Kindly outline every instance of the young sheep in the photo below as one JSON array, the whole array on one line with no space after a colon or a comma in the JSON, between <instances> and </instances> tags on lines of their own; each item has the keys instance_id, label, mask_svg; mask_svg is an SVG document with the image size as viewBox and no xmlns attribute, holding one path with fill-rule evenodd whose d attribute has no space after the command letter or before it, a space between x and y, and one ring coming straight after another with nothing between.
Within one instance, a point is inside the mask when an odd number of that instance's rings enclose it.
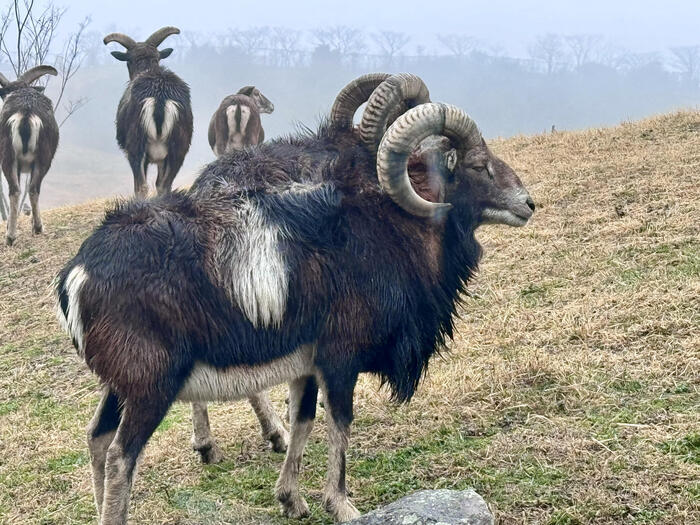
<instances>
[{"instance_id":1,"label":"young sheep","mask_svg":"<svg viewBox=\"0 0 700 525\"><path fill-rule=\"evenodd\" d=\"M260 114L274 112L274 105L255 86L247 86L240 89L237 94L225 97L211 119L208 131L209 144L217 157L230 152L259 144L264 141L265 134L261 123Z\"/></svg>"},{"instance_id":2,"label":"young sheep","mask_svg":"<svg viewBox=\"0 0 700 525\"><path fill-rule=\"evenodd\" d=\"M6 237L6 245L13 245L17 236L17 221L19 212L20 182L21 173L30 173L29 192L34 234L40 234L44 230L39 207L39 196L42 182L51 165L59 140L59 130L54 114L52 103L43 93L44 87L30 85L43 75L58 75L54 67L42 65L28 70L14 81L10 81L0 73L0 95L4 102L0 115L0 162L9 186L9 210Z\"/></svg>"}]
</instances>

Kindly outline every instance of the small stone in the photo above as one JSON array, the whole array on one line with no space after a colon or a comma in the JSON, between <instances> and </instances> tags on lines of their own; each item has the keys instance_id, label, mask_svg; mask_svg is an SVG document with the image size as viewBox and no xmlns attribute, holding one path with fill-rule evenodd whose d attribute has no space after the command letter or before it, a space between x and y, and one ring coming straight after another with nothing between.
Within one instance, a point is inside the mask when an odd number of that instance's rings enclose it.
<instances>
[{"instance_id":1,"label":"small stone","mask_svg":"<svg viewBox=\"0 0 700 525\"><path fill-rule=\"evenodd\" d=\"M441 489L419 491L349 522L350 525L494 525L494 519L486 503L481 496L472 490L460 491Z\"/></svg>"}]
</instances>

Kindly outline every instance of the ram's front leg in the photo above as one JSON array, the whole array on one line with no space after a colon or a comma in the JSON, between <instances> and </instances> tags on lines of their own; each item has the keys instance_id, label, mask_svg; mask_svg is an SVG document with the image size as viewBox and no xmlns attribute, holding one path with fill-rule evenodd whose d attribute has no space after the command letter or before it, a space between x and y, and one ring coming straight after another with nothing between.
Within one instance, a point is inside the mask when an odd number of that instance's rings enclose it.
<instances>
[{"instance_id":1,"label":"ram's front leg","mask_svg":"<svg viewBox=\"0 0 700 525\"><path fill-rule=\"evenodd\" d=\"M298 478L302 465L303 451L314 424L318 388L316 380L313 376L296 379L289 383L291 432L287 452L276 487L276 497L281 504L283 513L289 518L299 518L309 515L308 505L299 492L299 485Z\"/></svg>"},{"instance_id":2,"label":"ram's front leg","mask_svg":"<svg viewBox=\"0 0 700 525\"><path fill-rule=\"evenodd\" d=\"M327 421L329 445L328 470L323 499L324 507L334 518L336 522L343 522L351 520L361 515L348 498L346 484L346 452L348 445L350 433L350 427L353 417L353 394L357 376L344 378L342 374L330 373L318 378L324 393Z\"/></svg>"}]
</instances>

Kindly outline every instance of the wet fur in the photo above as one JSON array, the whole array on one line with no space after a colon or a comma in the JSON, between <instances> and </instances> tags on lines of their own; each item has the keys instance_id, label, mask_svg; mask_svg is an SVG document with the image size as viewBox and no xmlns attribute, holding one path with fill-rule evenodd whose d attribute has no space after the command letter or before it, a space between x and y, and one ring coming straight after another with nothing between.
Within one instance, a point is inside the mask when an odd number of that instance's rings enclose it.
<instances>
[{"instance_id":1,"label":"wet fur","mask_svg":"<svg viewBox=\"0 0 700 525\"><path fill-rule=\"evenodd\" d=\"M115 206L58 276L56 288L62 315L83 331L71 337L82 343L85 362L124 408L98 411L93 426L102 428L102 434L92 433L91 447L101 451L100 436L118 430L104 460L106 485L123 499L104 500L103 519L108 524L126 522L122 490L130 482L137 456L173 401L180 397L202 400L231 399L284 380L291 383L292 434L288 454L276 489L287 516L303 516L308 510L296 483L303 447L313 421L318 385L323 388L327 410L333 420L329 428L329 469L323 501L338 520L358 515L345 495L345 455L352 416L352 393L359 373L378 374L400 402L411 399L431 359L451 336L460 294L476 267L481 251L474 237L477 213L468 205L456 206L442 223L412 217L398 208L378 186L373 158L354 132L324 126L316 133L309 132L224 156L206 168L188 192L174 192L146 201L129 201ZM263 249L260 243L245 244L244 238L266 228L276 233L272 252L280 261L270 270L287 289L269 287L251 268L256 258L243 255ZM75 301L60 299L69 295L69 277L78 265L87 273ZM301 348L313 348L313 357L296 360ZM430 178L415 165L416 182ZM238 289L251 289L253 293L241 295ZM74 303L81 311L70 312Z\"/></svg>"}]
</instances>

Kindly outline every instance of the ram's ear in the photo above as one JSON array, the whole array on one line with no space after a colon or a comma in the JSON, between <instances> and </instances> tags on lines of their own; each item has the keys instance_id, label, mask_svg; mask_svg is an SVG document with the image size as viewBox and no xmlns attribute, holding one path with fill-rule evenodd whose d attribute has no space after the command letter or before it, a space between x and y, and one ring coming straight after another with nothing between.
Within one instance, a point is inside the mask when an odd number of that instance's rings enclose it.
<instances>
[{"instance_id":1,"label":"ram's ear","mask_svg":"<svg viewBox=\"0 0 700 525\"><path fill-rule=\"evenodd\" d=\"M112 51L111 54L113 57L120 61L127 61L129 60L128 55L127 53L118 51Z\"/></svg>"},{"instance_id":2,"label":"ram's ear","mask_svg":"<svg viewBox=\"0 0 700 525\"><path fill-rule=\"evenodd\" d=\"M160 59L164 59L170 56L173 51L173 48L165 48L167 49L160 50L159 53L159 57Z\"/></svg>"},{"instance_id":3,"label":"ram's ear","mask_svg":"<svg viewBox=\"0 0 700 525\"><path fill-rule=\"evenodd\" d=\"M445 167L452 173L456 167L458 159L457 149L450 149L445 155Z\"/></svg>"}]
</instances>

